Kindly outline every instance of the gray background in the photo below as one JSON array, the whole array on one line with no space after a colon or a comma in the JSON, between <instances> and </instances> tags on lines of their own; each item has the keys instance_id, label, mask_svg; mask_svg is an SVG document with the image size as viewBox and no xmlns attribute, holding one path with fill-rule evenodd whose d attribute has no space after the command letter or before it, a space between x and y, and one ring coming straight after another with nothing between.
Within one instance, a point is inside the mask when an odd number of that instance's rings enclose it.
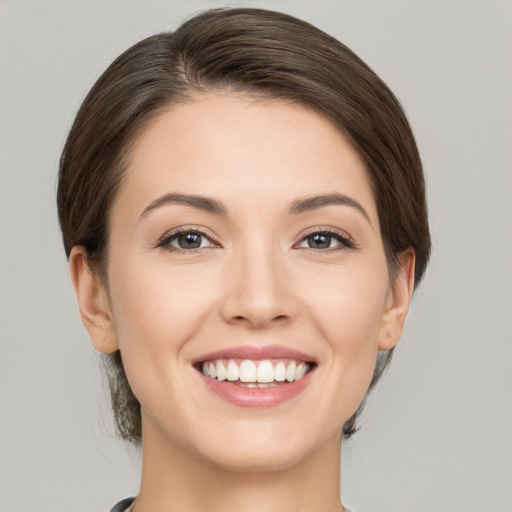
<instances>
[{"instance_id":1,"label":"gray background","mask_svg":"<svg viewBox=\"0 0 512 512\"><path fill-rule=\"evenodd\" d=\"M512 105L512 3L508 1L255 1L251 2L91 1L0 1L0 327L0 465L0 511L104 512L117 500L137 492L139 455L115 440L97 360L78 315L61 244L54 204L58 156L77 108L93 82L116 55L143 36L174 27L186 14L215 5L251 5L282 10L310 21L346 43L378 72L402 101L416 133L427 173L434 253L427 277L413 303L406 331L390 370L367 407L362 431L343 448L342 483L344 501L360 512L484 512L512 511L512 181L511 177Z\"/></svg>"}]
</instances>

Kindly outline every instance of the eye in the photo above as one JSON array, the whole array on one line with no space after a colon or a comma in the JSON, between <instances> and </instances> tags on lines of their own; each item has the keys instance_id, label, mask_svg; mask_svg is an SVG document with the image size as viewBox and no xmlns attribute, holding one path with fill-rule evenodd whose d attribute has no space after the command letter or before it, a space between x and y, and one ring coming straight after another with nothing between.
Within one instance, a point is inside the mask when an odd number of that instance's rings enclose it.
<instances>
[{"instance_id":1,"label":"eye","mask_svg":"<svg viewBox=\"0 0 512 512\"><path fill-rule=\"evenodd\" d=\"M163 237L157 247L162 247L170 251L174 251L178 252L183 251L191 251L201 249L208 247L215 247L219 245L212 241L210 237L198 230L187 229L185 230L181 230L169 233Z\"/></svg>"},{"instance_id":2,"label":"eye","mask_svg":"<svg viewBox=\"0 0 512 512\"><path fill-rule=\"evenodd\" d=\"M329 230L324 230L312 232L303 237L297 247L302 248L317 250L353 248L354 245L350 238L341 232Z\"/></svg>"}]
</instances>

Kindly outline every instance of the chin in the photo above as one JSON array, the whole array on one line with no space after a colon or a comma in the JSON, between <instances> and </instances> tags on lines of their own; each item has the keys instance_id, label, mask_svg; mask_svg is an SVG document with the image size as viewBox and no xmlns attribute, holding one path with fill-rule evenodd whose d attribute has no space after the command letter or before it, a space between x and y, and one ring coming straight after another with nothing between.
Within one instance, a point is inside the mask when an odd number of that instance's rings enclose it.
<instances>
[{"instance_id":1,"label":"chin","mask_svg":"<svg viewBox=\"0 0 512 512\"><path fill-rule=\"evenodd\" d=\"M200 456L207 459L216 466L229 471L244 473L272 472L286 470L298 465L314 456L321 446L328 444L338 449L341 430L331 435L327 432L319 432L315 429L300 429L297 425L275 424L270 423L255 425L250 428L234 428L221 435L217 432L209 439L202 438L195 448ZM332 445L329 441L330 436L334 441Z\"/></svg>"},{"instance_id":2,"label":"chin","mask_svg":"<svg viewBox=\"0 0 512 512\"><path fill-rule=\"evenodd\" d=\"M251 446L245 446L230 450L223 450L222 453L216 452L208 455L210 462L216 466L230 472L245 473L259 473L280 471L289 469L297 464L308 455L303 446L302 447L282 446L278 448L271 447Z\"/></svg>"}]
</instances>

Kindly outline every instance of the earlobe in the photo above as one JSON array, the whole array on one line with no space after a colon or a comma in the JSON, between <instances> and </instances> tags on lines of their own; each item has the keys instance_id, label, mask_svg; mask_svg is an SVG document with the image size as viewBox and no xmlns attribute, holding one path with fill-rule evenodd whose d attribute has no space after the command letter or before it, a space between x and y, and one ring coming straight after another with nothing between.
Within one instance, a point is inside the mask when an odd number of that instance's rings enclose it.
<instances>
[{"instance_id":1,"label":"earlobe","mask_svg":"<svg viewBox=\"0 0 512 512\"><path fill-rule=\"evenodd\" d=\"M82 246L74 246L69 257L69 269L79 308L82 321L89 334L93 346L100 352L109 353L116 351L118 346L110 304L107 292L98 275L93 272L89 267L86 249Z\"/></svg>"},{"instance_id":2,"label":"earlobe","mask_svg":"<svg viewBox=\"0 0 512 512\"><path fill-rule=\"evenodd\" d=\"M382 318L378 348L383 351L392 349L398 342L402 334L410 302L414 288L415 252L410 248L399 255L399 266L398 273L393 283L391 284L384 313Z\"/></svg>"}]
</instances>

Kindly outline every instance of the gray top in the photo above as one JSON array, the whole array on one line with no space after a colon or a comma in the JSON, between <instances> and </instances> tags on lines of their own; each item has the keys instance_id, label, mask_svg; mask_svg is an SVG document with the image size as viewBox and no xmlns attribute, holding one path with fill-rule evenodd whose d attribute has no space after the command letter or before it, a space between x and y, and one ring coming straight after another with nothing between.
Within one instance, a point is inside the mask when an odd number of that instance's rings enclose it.
<instances>
[{"instance_id":1,"label":"gray top","mask_svg":"<svg viewBox=\"0 0 512 512\"><path fill-rule=\"evenodd\" d=\"M131 497L132 498L127 498L119 502L112 508L110 512L124 512L133 502L135 498Z\"/></svg>"}]
</instances>

